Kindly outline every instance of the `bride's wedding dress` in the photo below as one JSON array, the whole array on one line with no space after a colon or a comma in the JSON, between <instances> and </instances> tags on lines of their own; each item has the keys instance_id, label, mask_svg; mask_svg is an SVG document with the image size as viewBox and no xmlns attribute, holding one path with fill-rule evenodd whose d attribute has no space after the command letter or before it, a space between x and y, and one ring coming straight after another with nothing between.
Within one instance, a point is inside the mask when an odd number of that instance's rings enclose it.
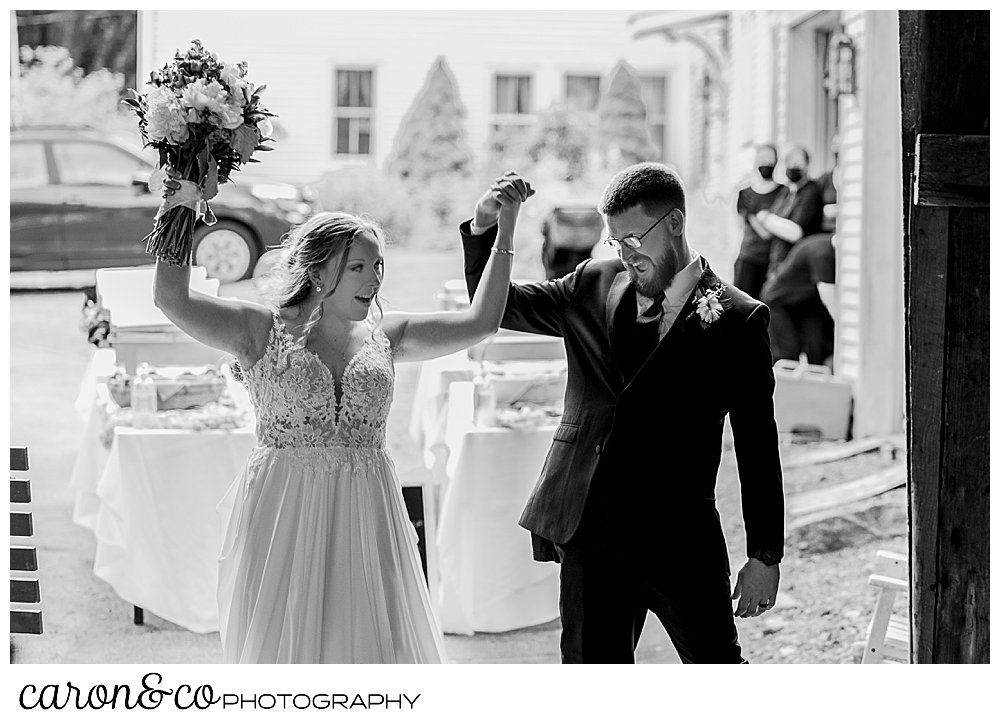
<instances>
[{"instance_id":1,"label":"bride's wedding dress","mask_svg":"<svg viewBox=\"0 0 1000 724\"><path fill-rule=\"evenodd\" d=\"M276 314L266 352L244 375L257 415L257 445L219 507L225 530L220 565L219 600L224 660L228 663L438 663L444 659L443 640L431 606L418 555L416 532L405 510L401 489L386 447L386 424L393 393L394 371L388 338L378 328L346 366L338 405L334 375L312 350L297 347Z\"/></svg>"}]
</instances>

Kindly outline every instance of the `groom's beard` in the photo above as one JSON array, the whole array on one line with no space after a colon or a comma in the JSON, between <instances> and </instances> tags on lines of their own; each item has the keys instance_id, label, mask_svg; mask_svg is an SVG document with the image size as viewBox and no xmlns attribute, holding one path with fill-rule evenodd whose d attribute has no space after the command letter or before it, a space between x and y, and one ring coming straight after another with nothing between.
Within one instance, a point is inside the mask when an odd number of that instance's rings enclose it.
<instances>
[{"instance_id":1,"label":"groom's beard","mask_svg":"<svg viewBox=\"0 0 1000 724\"><path fill-rule=\"evenodd\" d=\"M648 259L648 265L652 274L647 273L642 279L628 264L626 270L633 286L639 293L647 297L653 297L667 288L676 276L676 270L668 268L668 260L661 260L659 264Z\"/></svg>"}]
</instances>

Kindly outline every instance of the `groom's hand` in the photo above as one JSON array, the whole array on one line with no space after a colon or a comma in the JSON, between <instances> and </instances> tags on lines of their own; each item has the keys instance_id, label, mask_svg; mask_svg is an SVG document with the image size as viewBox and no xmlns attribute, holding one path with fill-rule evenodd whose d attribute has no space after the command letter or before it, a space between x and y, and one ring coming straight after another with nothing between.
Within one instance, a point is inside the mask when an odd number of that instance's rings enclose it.
<instances>
[{"instance_id":1,"label":"groom's hand","mask_svg":"<svg viewBox=\"0 0 1000 724\"><path fill-rule=\"evenodd\" d=\"M733 600L739 599L734 615L738 617L755 617L771 609L775 604L780 576L778 564L768 566L756 558L750 558L739 572L732 596Z\"/></svg>"},{"instance_id":2,"label":"groom's hand","mask_svg":"<svg viewBox=\"0 0 1000 724\"><path fill-rule=\"evenodd\" d=\"M497 179L477 202L473 217L473 227L480 230L484 230L496 224L500 215L501 205L500 195L503 194L509 197L513 194L519 197L518 201L522 202L535 193L530 184L514 171L509 171Z\"/></svg>"}]
</instances>

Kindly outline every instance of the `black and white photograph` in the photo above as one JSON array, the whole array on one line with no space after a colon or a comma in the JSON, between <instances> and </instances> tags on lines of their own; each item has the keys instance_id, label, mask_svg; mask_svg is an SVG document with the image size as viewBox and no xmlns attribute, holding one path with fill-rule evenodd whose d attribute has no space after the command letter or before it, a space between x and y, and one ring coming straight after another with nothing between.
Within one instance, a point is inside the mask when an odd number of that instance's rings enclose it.
<instances>
[{"instance_id":1,"label":"black and white photograph","mask_svg":"<svg viewBox=\"0 0 1000 724\"><path fill-rule=\"evenodd\" d=\"M556 716L695 721L795 714L819 721L973 714L981 675L951 674L968 700L946 700L944 680L917 664L990 664L989 10L709 9L535 5L348 6L10 10L9 199L10 682L8 710L160 707L258 715L306 709L395 711L420 721L548 721ZM371 667L239 670L217 664L459 664L457 669ZM751 669L668 670L650 664L751 664ZM783 688L797 709L774 705Z\"/></svg>"}]
</instances>

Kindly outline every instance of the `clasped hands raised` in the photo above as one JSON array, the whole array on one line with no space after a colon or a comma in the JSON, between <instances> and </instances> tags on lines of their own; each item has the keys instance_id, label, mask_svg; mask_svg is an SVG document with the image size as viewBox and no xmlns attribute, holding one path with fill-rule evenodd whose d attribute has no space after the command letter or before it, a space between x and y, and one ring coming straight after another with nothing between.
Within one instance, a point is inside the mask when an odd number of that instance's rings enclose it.
<instances>
[{"instance_id":1,"label":"clasped hands raised","mask_svg":"<svg viewBox=\"0 0 1000 724\"><path fill-rule=\"evenodd\" d=\"M513 226L520 208L520 204L536 193L529 183L514 171L509 171L499 177L495 181L477 202L475 209L473 223L477 228L485 229L499 222L504 228L509 223Z\"/></svg>"}]
</instances>

